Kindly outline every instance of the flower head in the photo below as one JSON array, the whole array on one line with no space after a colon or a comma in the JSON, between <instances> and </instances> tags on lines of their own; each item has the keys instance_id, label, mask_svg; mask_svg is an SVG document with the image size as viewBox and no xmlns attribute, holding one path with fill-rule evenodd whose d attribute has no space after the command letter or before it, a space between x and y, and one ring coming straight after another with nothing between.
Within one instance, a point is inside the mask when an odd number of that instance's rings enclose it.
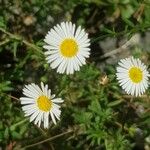
<instances>
[{"instance_id":1,"label":"flower head","mask_svg":"<svg viewBox=\"0 0 150 150\"><path fill-rule=\"evenodd\" d=\"M117 68L117 79L120 84L125 91L129 94L137 96L139 96L145 92L148 87L149 83L148 82L148 78L150 75L147 70L147 67L138 59L136 59L132 57L128 58L120 60L119 65Z\"/></svg>"},{"instance_id":2,"label":"flower head","mask_svg":"<svg viewBox=\"0 0 150 150\"><path fill-rule=\"evenodd\" d=\"M90 54L90 47L89 49L90 42L89 44L90 40L88 38L88 34L79 26L77 29L74 23L73 25L71 22L62 22L60 25L58 24L51 29L46 36L44 40L47 43L43 47L48 50L45 53L47 62L51 64L50 65L53 69L57 68L57 72L60 73L73 74L75 70L76 71L79 71L81 66L86 63L86 58L88 58Z\"/></svg>"},{"instance_id":3,"label":"flower head","mask_svg":"<svg viewBox=\"0 0 150 150\"><path fill-rule=\"evenodd\" d=\"M51 95L51 91L52 90L48 89L48 85L45 85L45 87L42 81L41 84L41 88L37 85L33 83L29 84L30 85L25 85L25 87L23 89L23 94L27 97L21 97L20 99L22 106L23 104L22 108L25 114L25 116L30 116L30 122L34 121L34 123L38 125L40 127L42 121L44 124L44 128L48 128L49 126L49 117L51 116L52 121L56 124L56 119L54 118L60 119L61 109L60 111L60 106L57 104L55 103L61 103L64 101L60 98L55 98L54 99L55 95Z\"/></svg>"}]
</instances>

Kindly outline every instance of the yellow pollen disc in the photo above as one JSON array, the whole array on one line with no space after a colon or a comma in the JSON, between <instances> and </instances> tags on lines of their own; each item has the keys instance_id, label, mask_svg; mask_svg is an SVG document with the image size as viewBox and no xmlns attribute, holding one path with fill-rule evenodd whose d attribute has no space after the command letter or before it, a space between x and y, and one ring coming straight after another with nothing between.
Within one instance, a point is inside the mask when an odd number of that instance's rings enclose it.
<instances>
[{"instance_id":1,"label":"yellow pollen disc","mask_svg":"<svg viewBox=\"0 0 150 150\"><path fill-rule=\"evenodd\" d=\"M141 70L142 69L140 69L137 67L132 67L129 71L129 76L132 81L132 82L137 83L141 82L142 78L143 78L143 74Z\"/></svg>"},{"instance_id":2,"label":"yellow pollen disc","mask_svg":"<svg viewBox=\"0 0 150 150\"><path fill-rule=\"evenodd\" d=\"M46 112L50 110L52 106L52 104L51 100L50 100L45 96L40 96L37 100L37 104L39 109Z\"/></svg>"},{"instance_id":3,"label":"yellow pollen disc","mask_svg":"<svg viewBox=\"0 0 150 150\"><path fill-rule=\"evenodd\" d=\"M70 38L65 39L61 44L60 47L61 54L65 57L72 57L76 55L78 51L78 46L75 40Z\"/></svg>"}]
</instances>

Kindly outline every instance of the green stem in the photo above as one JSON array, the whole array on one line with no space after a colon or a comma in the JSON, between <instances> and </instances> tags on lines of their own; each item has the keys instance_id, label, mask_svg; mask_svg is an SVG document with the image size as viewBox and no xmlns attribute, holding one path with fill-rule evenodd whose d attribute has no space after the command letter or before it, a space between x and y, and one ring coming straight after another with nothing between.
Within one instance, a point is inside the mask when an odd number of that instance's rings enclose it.
<instances>
[{"instance_id":1,"label":"green stem","mask_svg":"<svg viewBox=\"0 0 150 150\"><path fill-rule=\"evenodd\" d=\"M24 39L20 36L13 34L0 27L0 31L4 33L10 37L12 39L23 42L25 45L37 51L41 54L43 55L43 52L42 52L40 47L36 46L36 45L31 43Z\"/></svg>"},{"instance_id":2,"label":"green stem","mask_svg":"<svg viewBox=\"0 0 150 150\"><path fill-rule=\"evenodd\" d=\"M7 39L5 40L1 42L0 41L0 46L4 45L10 42L10 41L11 40Z\"/></svg>"},{"instance_id":3,"label":"green stem","mask_svg":"<svg viewBox=\"0 0 150 150\"><path fill-rule=\"evenodd\" d=\"M30 119L26 118L25 119L18 122L12 125L11 124L10 130L12 130L18 126L24 123Z\"/></svg>"}]
</instances>

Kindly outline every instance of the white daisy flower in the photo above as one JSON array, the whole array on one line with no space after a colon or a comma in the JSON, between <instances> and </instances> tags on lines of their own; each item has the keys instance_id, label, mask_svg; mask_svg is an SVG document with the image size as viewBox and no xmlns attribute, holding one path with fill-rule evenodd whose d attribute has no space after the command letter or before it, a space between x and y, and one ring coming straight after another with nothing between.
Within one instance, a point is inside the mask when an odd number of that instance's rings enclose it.
<instances>
[{"instance_id":1,"label":"white daisy flower","mask_svg":"<svg viewBox=\"0 0 150 150\"><path fill-rule=\"evenodd\" d=\"M47 45L44 45L43 47L48 50L45 52L47 62L50 63L51 68L55 69L56 68L57 68L57 72L60 73L72 74L75 72L73 71L78 71L80 70L80 66L84 65L86 62L86 58L88 58L90 54L90 47L89 49L90 44L90 40L88 39L88 35L84 30L83 28L82 30L80 25L77 29L74 23L73 25L71 22L63 22L60 24L58 24L51 29L46 36L44 40L45 41Z\"/></svg>"},{"instance_id":2,"label":"white daisy flower","mask_svg":"<svg viewBox=\"0 0 150 150\"><path fill-rule=\"evenodd\" d=\"M60 106L55 103L61 103L64 101L60 98L55 98L54 99L55 95L51 95L51 90L49 89L47 84L44 86L43 82L41 82L41 88L37 85L33 83L29 84L30 85L25 85L25 87L23 89L23 94L26 96L20 98L22 106L22 108L25 114L25 116L30 116L30 122L34 121L34 123L38 125L40 127L42 121L44 124L44 128L48 128L49 126L49 117L51 116L52 121L56 124L56 117L59 121L60 119L60 115L61 113Z\"/></svg>"},{"instance_id":3,"label":"white daisy flower","mask_svg":"<svg viewBox=\"0 0 150 150\"><path fill-rule=\"evenodd\" d=\"M117 68L117 74L116 72L117 78L117 79L122 87L127 93L137 97L138 96L140 96L145 92L149 85L148 78L150 75L147 70L147 67L138 59L136 59L132 57L124 59L122 59L118 64L120 65Z\"/></svg>"}]
</instances>

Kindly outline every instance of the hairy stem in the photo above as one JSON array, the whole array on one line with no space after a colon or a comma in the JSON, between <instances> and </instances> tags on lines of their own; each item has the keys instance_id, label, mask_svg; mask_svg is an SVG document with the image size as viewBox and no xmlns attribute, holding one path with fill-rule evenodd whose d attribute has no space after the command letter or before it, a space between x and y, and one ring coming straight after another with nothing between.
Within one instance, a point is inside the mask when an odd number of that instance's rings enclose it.
<instances>
[{"instance_id":1,"label":"hairy stem","mask_svg":"<svg viewBox=\"0 0 150 150\"><path fill-rule=\"evenodd\" d=\"M21 149L24 149L36 146L37 145L44 143L48 141L51 141L65 135L73 132L73 130L69 130L71 131L67 131L60 134L54 136L46 139L42 141L29 145L26 146Z\"/></svg>"},{"instance_id":2,"label":"hairy stem","mask_svg":"<svg viewBox=\"0 0 150 150\"><path fill-rule=\"evenodd\" d=\"M29 42L21 37L21 36L13 34L0 27L0 31L4 33L10 37L10 38L15 40L20 41L26 45L27 46L37 51L41 54L43 55L43 51L42 53L41 48L32 43Z\"/></svg>"}]
</instances>

